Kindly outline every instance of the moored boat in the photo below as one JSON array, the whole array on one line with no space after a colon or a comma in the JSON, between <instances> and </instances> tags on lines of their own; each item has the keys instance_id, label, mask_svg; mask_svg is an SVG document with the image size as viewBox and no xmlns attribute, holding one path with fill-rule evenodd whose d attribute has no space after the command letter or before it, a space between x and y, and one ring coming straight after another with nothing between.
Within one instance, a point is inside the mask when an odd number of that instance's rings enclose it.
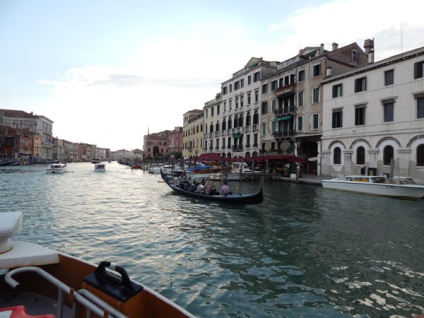
<instances>
[{"instance_id":1,"label":"moored boat","mask_svg":"<svg viewBox=\"0 0 424 318\"><path fill-rule=\"evenodd\" d=\"M61 174L65 172L66 172L66 164L62 163L53 163L49 165L49 166L46 170L47 173L56 174Z\"/></svg>"},{"instance_id":2,"label":"moored boat","mask_svg":"<svg viewBox=\"0 0 424 318\"><path fill-rule=\"evenodd\" d=\"M424 196L424 185L416 184L412 178L408 177L397 177L390 179L384 176L350 175L326 180L322 180L322 185L324 188L347 191L367 194L399 198L414 199L422 199Z\"/></svg>"},{"instance_id":3,"label":"moored boat","mask_svg":"<svg viewBox=\"0 0 424 318\"><path fill-rule=\"evenodd\" d=\"M117 265L114 271L109 270L110 263L106 261L101 262L98 266L72 256L31 243L27 242L9 240L9 238L18 233L22 225L22 212L5 212L0 214L0 267L3 271L0 276L0 312L0 317L29 317L25 314L48 318L89 317L128 317L132 318L153 317L195 317L187 311L146 286L140 284L130 279L125 269Z\"/></svg>"},{"instance_id":4,"label":"moored boat","mask_svg":"<svg viewBox=\"0 0 424 318\"><path fill-rule=\"evenodd\" d=\"M255 193L241 193L231 192L227 194L223 195L219 194L205 194L198 192L192 191L180 186L175 179L167 175L161 170L161 176L163 180L174 192L180 195L211 201L234 204L248 205L253 204L259 204L263 202L263 192L262 188Z\"/></svg>"}]
</instances>

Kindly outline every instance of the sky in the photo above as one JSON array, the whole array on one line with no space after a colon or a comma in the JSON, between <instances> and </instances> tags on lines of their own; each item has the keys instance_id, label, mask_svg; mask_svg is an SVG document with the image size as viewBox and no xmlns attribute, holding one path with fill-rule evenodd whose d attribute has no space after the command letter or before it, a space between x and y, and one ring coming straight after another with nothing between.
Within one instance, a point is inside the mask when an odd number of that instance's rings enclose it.
<instances>
[{"instance_id":1,"label":"sky","mask_svg":"<svg viewBox=\"0 0 424 318\"><path fill-rule=\"evenodd\" d=\"M0 109L14 109L45 116L53 121L53 136L67 141L87 143L113 150L143 148L143 135L183 126L183 113L193 109L200 109L220 92L221 83L231 78L232 74L243 68L251 57L260 57L269 61L283 61L296 55L302 47L323 45L329 51L334 41L341 47L356 42L362 48L365 39L374 39L376 61L413 49L424 46L424 1L410 0L391 3L379 0L306 0L302 1L268 0L257 1L245 0L190 0L168 1L120 0L0 0Z\"/></svg>"}]
</instances>

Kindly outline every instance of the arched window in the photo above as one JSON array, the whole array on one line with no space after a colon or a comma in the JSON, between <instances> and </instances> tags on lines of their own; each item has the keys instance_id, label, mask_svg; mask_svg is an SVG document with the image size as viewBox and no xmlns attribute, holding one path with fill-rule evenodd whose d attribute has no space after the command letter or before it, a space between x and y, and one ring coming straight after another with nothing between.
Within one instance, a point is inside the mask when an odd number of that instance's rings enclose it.
<instances>
[{"instance_id":1,"label":"arched window","mask_svg":"<svg viewBox=\"0 0 424 318\"><path fill-rule=\"evenodd\" d=\"M239 126L242 127L243 127L243 123L244 119L242 114L241 113L239 120Z\"/></svg>"},{"instance_id":2,"label":"arched window","mask_svg":"<svg viewBox=\"0 0 424 318\"><path fill-rule=\"evenodd\" d=\"M334 164L341 164L341 149L339 147L335 147L337 148L334 148L333 160Z\"/></svg>"},{"instance_id":3,"label":"arched window","mask_svg":"<svg viewBox=\"0 0 424 318\"><path fill-rule=\"evenodd\" d=\"M365 164L365 151L364 147L361 146L357 148L356 155L356 164L361 165Z\"/></svg>"},{"instance_id":4,"label":"arched window","mask_svg":"<svg viewBox=\"0 0 424 318\"><path fill-rule=\"evenodd\" d=\"M237 128L238 126L238 119L237 114L234 118L234 120L233 124L234 128Z\"/></svg>"},{"instance_id":5,"label":"arched window","mask_svg":"<svg viewBox=\"0 0 424 318\"><path fill-rule=\"evenodd\" d=\"M383 164L386 165L390 165L390 163L393 158L394 152L394 150L392 146L386 146L383 151Z\"/></svg>"},{"instance_id":6,"label":"arched window","mask_svg":"<svg viewBox=\"0 0 424 318\"><path fill-rule=\"evenodd\" d=\"M231 129L232 127L232 123L231 116L229 116L228 119L228 129Z\"/></svg>"},{"instance_id":7,"label":"arched window","mask_svg":"<svg viewBox=\"0 0 424 318\"><path fill-rule=\"evenodd\" d=\"M422 144L417 147L417 166L424 166L424 144Z\"/></svg>"},{"instance_id":8,"label":"arched window","mask_svg":"<svg viewBox=\"0 0 424 318\"><path fill-rule=\"evenodd\" d=\"M357 63L358 55L356 50L352 50L352 61L353 63Z\"/></svg>"}]
</instances>

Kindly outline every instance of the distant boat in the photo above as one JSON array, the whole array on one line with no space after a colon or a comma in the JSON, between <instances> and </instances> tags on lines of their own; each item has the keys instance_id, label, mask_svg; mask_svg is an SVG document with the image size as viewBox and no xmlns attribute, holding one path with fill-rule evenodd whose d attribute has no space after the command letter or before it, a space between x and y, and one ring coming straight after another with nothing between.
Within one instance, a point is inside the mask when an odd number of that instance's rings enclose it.
<instances>
[{"instance_id":1,"label":"distant boat","mask_svg":"<svg viewBox=\"0 0 424 318\"><path fill-rule=\"evenodd\" d=\"M106 172L106 164L104 163L98 162L100 163L96 163L94 169L95 172Z\"/></svg>"},{"instance_id":2,"label":"distant boat","mask_svg":"<svg viewBox=\"0 0 424 318\"><path fill-rule=\"evenodd\" d=\"M91 162L92 163L94 164L97 163L101 162L101 160L97 158L93 158Z\"/></svg>"},{"instance_id":3,"label":"distant boat","mask_svg":"<svg viewBox=\"0 0 424 318\"><path fill-rule=\"evenodd\" d=\"M415 199L420 199L424 197L424 185L416 184L412 178L408 177L396 177L389 179L383 176L349 175L341 177L326 180L322 180L322 186L325 188L353 192L398 198Z\"/></svg>"},{"instance_id":4,"label":"distant boat","mask_svg":"<svg viewBox=\"0 0 424 318\"><path fill-rule=\"evenodd\" d=\"M49 166L46 170L47 173L56 174L61 174L65 172L66 172L66 164L62 163L53 163L49 165Z\"/></svg>"}]
</instances>

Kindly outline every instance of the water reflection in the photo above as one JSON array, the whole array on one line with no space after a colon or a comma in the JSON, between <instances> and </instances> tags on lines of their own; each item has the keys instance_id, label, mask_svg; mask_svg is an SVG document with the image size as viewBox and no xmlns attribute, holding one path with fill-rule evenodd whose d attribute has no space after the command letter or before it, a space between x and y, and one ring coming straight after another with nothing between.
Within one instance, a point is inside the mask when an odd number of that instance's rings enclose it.
<instances>
[{"instance_id":1,"label":"water reflection","mask_svg":"<svg viewBox=\"0 0 424 318\"><path fill-rule=\"evenodd\" d=\"M375 317L395 315L407 317L424 312L423 270L424 252L421 242L424 208L422 201L403 201L333 191L314 186L266 181L264 185L265 201L260 205L240 207L201 201L174 195L157 175L151 175L114 164L108 165L106 174L94 173L92 164L70 164L65 175L46 175L43 168L24 167L12 172L0 173L0 188L2 192L0 211L20 210L24 211L24 228L20 237L96 262L107 260L126 267L131 276L170 298L200 317L351 317ZM230 183L232 188L244 192L255 192L260 185L254 182Z\"/></svg>"}]
</instances>

